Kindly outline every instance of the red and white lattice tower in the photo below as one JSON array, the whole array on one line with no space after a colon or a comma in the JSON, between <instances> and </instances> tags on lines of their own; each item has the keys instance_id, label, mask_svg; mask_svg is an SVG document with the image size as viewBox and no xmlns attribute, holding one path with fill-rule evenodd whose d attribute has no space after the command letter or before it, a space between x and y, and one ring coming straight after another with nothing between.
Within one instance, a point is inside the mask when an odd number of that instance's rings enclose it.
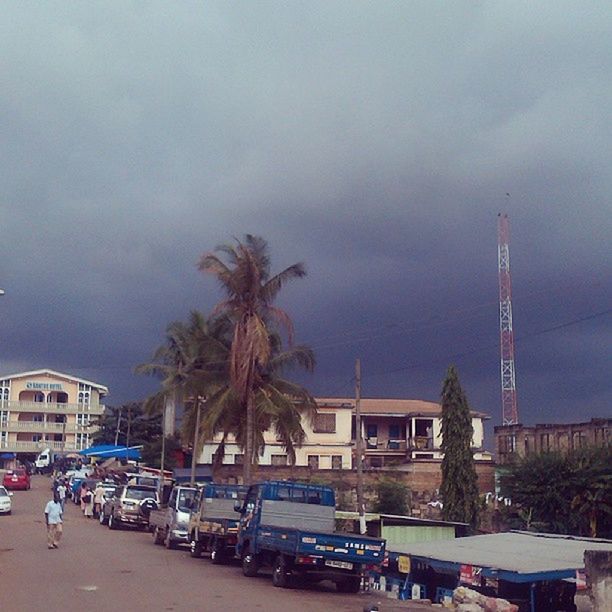
<instances>
[{"instance_id":1,"label":"red and white lattice tower","mask_svg":"<svg viewBox=\"0 0 612 612\"><path fill-rule=\"evenodd\" d=\"M518 413L516 391L513 324L512 317L511 284L509 248L509 224L508 215L499 213L498 218L498 253L500 336L501 362L502 421L503 425L518 424Z\"/></svg>"}]
</instances>

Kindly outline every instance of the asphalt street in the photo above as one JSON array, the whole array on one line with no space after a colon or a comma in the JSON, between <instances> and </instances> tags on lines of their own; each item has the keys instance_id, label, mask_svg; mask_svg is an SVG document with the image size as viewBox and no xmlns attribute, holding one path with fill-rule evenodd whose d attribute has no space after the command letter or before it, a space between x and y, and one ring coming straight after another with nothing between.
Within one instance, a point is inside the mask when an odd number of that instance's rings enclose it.
<instances>
[{"instance_id":1,"label":"asphalt street","mask_svg":"<svg viewBox=\"0 0 612 612\"><path fill-rule=\"evenodd\" d=\"M186 549L170 550L154 545L150 534L128 528L112 531L100 525L97 520L85 518L78 507L67 500L64 533L59 550L48 550L46 543L46 533L43 509L51 494L51 480L44 476L34 476L31 491L14 491L13 514L0 516L0 611L5 612L127 612L145 610L150 612L165 611L222 611L253 610L286 612L313 611L361 612L367 603L377 601L381 611L402 610L422 610L426 607L415 603L385 600L371 594L349 595L336 593L334 587L325 583L302 590L274 589L268 574L246 579L238 566L214 566L207 558L192 559Z\"/></svg>"}]
</instances>

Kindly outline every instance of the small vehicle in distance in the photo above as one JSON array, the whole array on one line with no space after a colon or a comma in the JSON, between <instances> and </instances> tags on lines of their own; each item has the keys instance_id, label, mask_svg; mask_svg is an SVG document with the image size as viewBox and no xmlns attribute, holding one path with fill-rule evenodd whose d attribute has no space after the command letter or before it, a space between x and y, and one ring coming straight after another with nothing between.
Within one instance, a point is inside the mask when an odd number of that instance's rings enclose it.
<instances>
[{"instance_id":1,"label":"small vehicle in distance","mask_svg":"<svg viewBox=\"0 0 612 612\"><path fill-rule=\"evenodd\" d=\"M159 508L159 498L157 488L143 485L125 485L118 488L113 496L103 505L103 512L107 520L108 527L111 529L118 529L121 525L126 524L132 525L144 529L148 528L150 511Z\"/></svg>"},{"instance_id":2,"label":"small vehicle in distance","mask_svg":"<svg viewBox=\"0 0 612 612\"><path fill-rule=\"evenodd\" d=\"M5 473L3 480L3 486L8 490L29 490L31 487L30 476L25 468L15 468L17 469L10 470Z\"/></svg>"},{"instance_id":3,"label":"small vehicle in distance","mask_svg":"<svg viewBox=\"0 0 612 612\"><path fill-rule=\"evenodd\" d=\"M12 509L11 498L13 494L7 490L4 486L0 486L0 513L11 514Z\"/></svg>"}]
</instances>

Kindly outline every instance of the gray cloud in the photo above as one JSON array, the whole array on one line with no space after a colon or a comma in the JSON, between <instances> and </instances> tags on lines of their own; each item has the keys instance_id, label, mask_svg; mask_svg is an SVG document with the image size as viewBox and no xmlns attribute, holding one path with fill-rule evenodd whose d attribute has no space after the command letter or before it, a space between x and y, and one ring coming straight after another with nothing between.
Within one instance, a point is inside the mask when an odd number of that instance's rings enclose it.
<instances>
[{"instance_id":1,"label":"gray cloud","mask_svg":"<svg viewBox=\"0 0 612 612\"><path fill-rule=\"evenodd\" d=\"M519 406L524 421L583 418L609 412L610 315L547 333L540 331L609 309L611 301L609 240L611 191L612 16L606 3L509 3L351 2L120 3L22 3L0 8L1 110L4 147L0 150L2 240L0 337L4 372L45 366L73 371L110 386L112 404L138 398L155 387L153 382L132 376L132 367L150 357L169 321L185 317L192 307L208 311L220 297L215 284L195 269L199 254L248 231L269 239L275 269L304 260L309 277L288 287L281 300L295 319L299 339L316 347L319 365L315 376L303 378L318 394L351 393L354 359L361 356L368 395L437 398L447 363L456 361L472 404L500 420L495 216L502 208L510 214L516 333Z\"/></svg>"}]
</instances>

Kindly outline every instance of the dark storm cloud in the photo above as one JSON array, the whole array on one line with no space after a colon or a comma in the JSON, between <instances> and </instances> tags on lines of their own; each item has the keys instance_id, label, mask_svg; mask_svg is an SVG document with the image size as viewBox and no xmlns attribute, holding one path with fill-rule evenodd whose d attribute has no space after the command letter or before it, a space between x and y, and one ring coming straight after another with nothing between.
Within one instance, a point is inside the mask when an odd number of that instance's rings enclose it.
<instances>
[{"instance_id":1,"label":"dark storm cloud","mask_svg":"<svg viewBox=\"0 0 612 612\"><path fill-rule=\"evenodd\" d=\"M244 3L22 3L0 8L3 148L0 152L2 236L2 371L47 367L67 370L110 386L112 404L142 397L155 384L132 376L131 368L151 355L169 321L185 318L192 307L207 311L221 298L214 282L195 269L200 254L249 231L269 239L275 269L304 260L310 275L288 287L280 300L295 319L298 339L316 347L319 365L315 376L303 378L317 394L352 394L354 358L362 357L366 395L437 398L447 363L456 362L472 404L499 420L496 216L501 209L510 213L519 406L524 421L582 418L609 412L610 315L551 331L545 330L609 309L611 301L609 240L612 179L610 152L612 15L607 4L378 2Z\"/></svg>"}]
</instances>

